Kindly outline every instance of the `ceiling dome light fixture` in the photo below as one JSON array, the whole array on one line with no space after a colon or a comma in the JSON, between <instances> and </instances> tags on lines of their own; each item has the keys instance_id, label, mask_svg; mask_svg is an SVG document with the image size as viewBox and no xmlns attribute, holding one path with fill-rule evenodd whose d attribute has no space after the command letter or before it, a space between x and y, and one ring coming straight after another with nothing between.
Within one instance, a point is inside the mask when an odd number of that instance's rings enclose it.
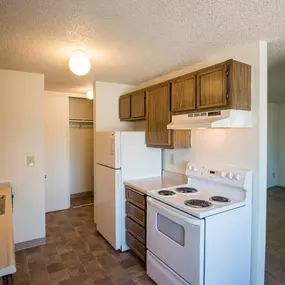
<instances>
[{"instance_id":1,"label":"ceiling dome light fixture","mask_svg":"<svg viewBox=\"0 0 285 285\"><path fill-rule=\"evenodd\" d=\"M82 51L78 51L74 52L69 61L69 67L72 72L77 75L80 76L86 75L90 70L91 66L90 61L87 55L87 54Z\"/></svg>"},{"instance_id":2,"label":"ceiling dome light fixture","mask_svg":"<svg viewBox=\"0 0 285 285\"><path fill-rule=\"evenodd\" d=\"M94 99L94 95L92 90L91 90L86 93L86 97L90 100L93 100Z\"/></svg>"}]
</instances>

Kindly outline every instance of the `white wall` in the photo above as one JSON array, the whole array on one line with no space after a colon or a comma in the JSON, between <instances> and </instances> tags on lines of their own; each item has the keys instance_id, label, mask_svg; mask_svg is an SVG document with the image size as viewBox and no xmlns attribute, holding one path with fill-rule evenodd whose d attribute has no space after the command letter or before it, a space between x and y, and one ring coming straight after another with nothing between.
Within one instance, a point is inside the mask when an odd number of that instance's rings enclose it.
<instances>
[{"instance_id":1,"label":"white wall","mask_svg":"<svg viewBox=\"0 0 285 285\"><path fill-rule=\"evenodd\" d=\"M130 130L132 127L132 123L124 122L120 122L118 114L118 100L119 96L123 94L128 92L133 86L121 84L102 82L95 82L95 99L96 119L95 118L96 124L95 128L97 132L102 131L117 131Z\"/></svg>"},{"instance_id":2,"label":"white wall","mask_svg":"<svg viewBox=\"0 0 285 285\"><path fill-rule=\"evenodd\" d=\"M285 187L285 103L269 103L268 106L268 158L267 171L268 187L276 186L276 185Z\"/></svg>"},{"instance_id":3,"label":"white wall","mask_svg":"<svg viewBox=\"0 0 285 285\"><path fill-rule=\"evenodd\" d=\"M267 167L267 187L271 187L274 186L279 185L278 176L279 178L278 168L279 170L279 148L278 150L279 144L279 111L279 107L277 103L269 103L268 106L268 137L267 154L268 158ZM280 178L282 181L282 174ZM284 130L284 134L285 136L285 132ZM284 150L284 154L285 156L285 152ZM282 116L281 113L280 116ZM284 149L285 151L285 146Z\"/></svg>"},{"instance_id":4,"label":"white wall","mask_svg":"<svg viewBox=\"0 0 285 285\"><path fill-rule=\"evenodd\" d=\"M93 128L86 126L79 127L78 125L71 125L70 128L70 194L80 193L93 191L93 177L94 173L93 148Z\"/></svg>"},{"instance_id":5,"label":"white wall","mask_svg":"<svg viewBox=\"0 0 285 285\"><path fill-rule=\"evenodd\" d=\"M47 92L46 90L44 103L45 115L45 172L47 176L46 183L46 212L56 211L66 209L70 207L69 170L69 98L63 94L56 92Z\"/></svg>"},{"instance_id":6,"label":"white wall","mask_svg":"<svg viewBox=\"0 0 285 285\"><path fill-rule=\"evenodd\" d=\"M283 104L278 104L278 135L279 133L278 140L278 185L281 186L285 187L285 103L281 103Z\"/></svg>"},{"instance_id":7,"label":"white wall","mask_svg":"<svg viewBox=\"0 0 285 285\"><path fill-rule=\"evenodd\" d=\"M266 164L267 142L267 45L264 41L246 45L225 50L218 54L210 57L201 63L194 65L176 72L171 73L135 87L135 89L143 88L166 80L232 58L252 65L252 112L254 125L252 129L228 130L196 130L192 132L192 148L184 150L164 150L164 169L175 172L184 173L185 169L186 161L216 161L222 164L232 164L242 168L254 170L253 200L252 247L252 285L259 285L264 284L265 242L266 212ZM181 162L177 165L170 165L170 154L174 153Z\"/></svg>"},{"instance_id":8,"label":"white wall","mask_svg":"<svg viewBox=\"0 0 285 285\"><path fill-rule=\"evenodd\" d=\"M13 217L14 227L14 237L15 243L18 243L45 237L45 207L44 152L44 76L40 74L36 74L4 70L0 70L0 162L0 181L11 181L13 192L15 196ZM26 156L35 156L35 167L27 167Z\"/></svg>"}]
</instances>

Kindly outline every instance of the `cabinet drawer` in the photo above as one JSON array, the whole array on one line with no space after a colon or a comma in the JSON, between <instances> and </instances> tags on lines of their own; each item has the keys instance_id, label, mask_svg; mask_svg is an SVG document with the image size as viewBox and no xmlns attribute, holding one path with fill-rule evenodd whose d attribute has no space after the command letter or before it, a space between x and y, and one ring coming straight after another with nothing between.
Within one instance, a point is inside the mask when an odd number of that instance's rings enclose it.
<instances>
[{"instance_id":1,"label":"cabinet drawer","mask_svg":"<svg viewBox=\"0 0 285 285\"><path fill-rule=\"evenodd\" d=\"M142 227L135 222L129 218L127 216L126 221L126 225L127 231L133 235L135 237L142 243L145 245L146 241L145 239L146 237L146 233L145 228Z\"/></svg>"},{"instance_id":2,"label":"cabinet drawer","mask_svg":"<svg viewBox=\"0 0 285 285\"><path fill-rule=\"evenodd\" d=\"M145 261L146 251L146 247L131 235L132 234L127 233L126 236L128 246L132 249L134 253L135 253L144 261Z\"/></svg>"},{"instance_id":3,"label":"cabinet drawer","mask_svg":"<svg viewBox=\"0 0 285 285\"><path fill-rule=\"evenodd\" d=\"M145 227L146 222L145 211L144 211L128 202L126 204L126 210L127 216L136 222L143 227Z\"/></svg>"},{"instance_id":4,"label":"cabinet drawer","mask_svg":"<svg viewBox=\"0 0 285 285\"><path fill-rule=\"evenodd\" d=\"M126 197L127 201L128 201L133 204L142 209L145 210L146 202L145 195L139 193L134 191L127 187L126 188Z\"/></svg>"}]
</instances>

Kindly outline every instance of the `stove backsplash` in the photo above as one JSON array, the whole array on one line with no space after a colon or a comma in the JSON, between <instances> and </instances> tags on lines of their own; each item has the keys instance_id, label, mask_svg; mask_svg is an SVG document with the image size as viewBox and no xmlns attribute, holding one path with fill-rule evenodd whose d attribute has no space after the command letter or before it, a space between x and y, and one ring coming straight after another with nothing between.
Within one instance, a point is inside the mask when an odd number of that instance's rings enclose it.
<instances>
[{"instance_id":1,"label":"stove backsplash","mask_svg":"<svg viewBox=\"0 0 285 285\"><path fill-rule=\"evenodd\" d=\"M188 161L199 162L216 162L225 165L233 165L239 168L250 169L254 169L255 157L256 157L257 147L249 142L256 141L255 134L251 129L199 129L197 130L192 130L192 148L187 149L168 150L168 149L163 150L163 170L172 172L184 174Z\"/></svg>"}]
</instances>

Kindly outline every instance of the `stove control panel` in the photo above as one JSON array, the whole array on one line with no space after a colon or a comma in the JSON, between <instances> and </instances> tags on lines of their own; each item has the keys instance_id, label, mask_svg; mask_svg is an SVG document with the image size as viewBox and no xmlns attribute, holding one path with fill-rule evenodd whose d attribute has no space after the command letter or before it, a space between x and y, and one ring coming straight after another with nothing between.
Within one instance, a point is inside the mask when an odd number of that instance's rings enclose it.
<instances>
[{"instance_id":1,"label":"stove control panel","mask_svg":"<svg viewBox=\"0 0 285 285\"><path fill-rule=\"evenodd\" d=\"M234 174L230 172L228 174L227 172L227 176L229 179L233 179L234 178Z\"/></svg>"},{"instance_id":2,"label":"stove control panel","mask_svg":"<svg viewBox=\"0 0 285 285\"><path fill-rule=\"evenodd\" d=\"M252 183L252 172L231 166L226 166L214 165L211 163L207 164L207 163L204 164L200 163L188 162L187 166L186 175L190 178L197 178L211 180L220 183L238 187L245 187L248 183Z\"/></svg>"},{"instance_id":3,"label":"stove control panel","mask_svg":"<svg viewBox=\"0 0 285 285\"><path fill-rule=\"evenodd\" d=\"M227 177L226 176L226 172L222 171L220 173L220 177L223 178Z\"/></svg>"}]
</instances>

